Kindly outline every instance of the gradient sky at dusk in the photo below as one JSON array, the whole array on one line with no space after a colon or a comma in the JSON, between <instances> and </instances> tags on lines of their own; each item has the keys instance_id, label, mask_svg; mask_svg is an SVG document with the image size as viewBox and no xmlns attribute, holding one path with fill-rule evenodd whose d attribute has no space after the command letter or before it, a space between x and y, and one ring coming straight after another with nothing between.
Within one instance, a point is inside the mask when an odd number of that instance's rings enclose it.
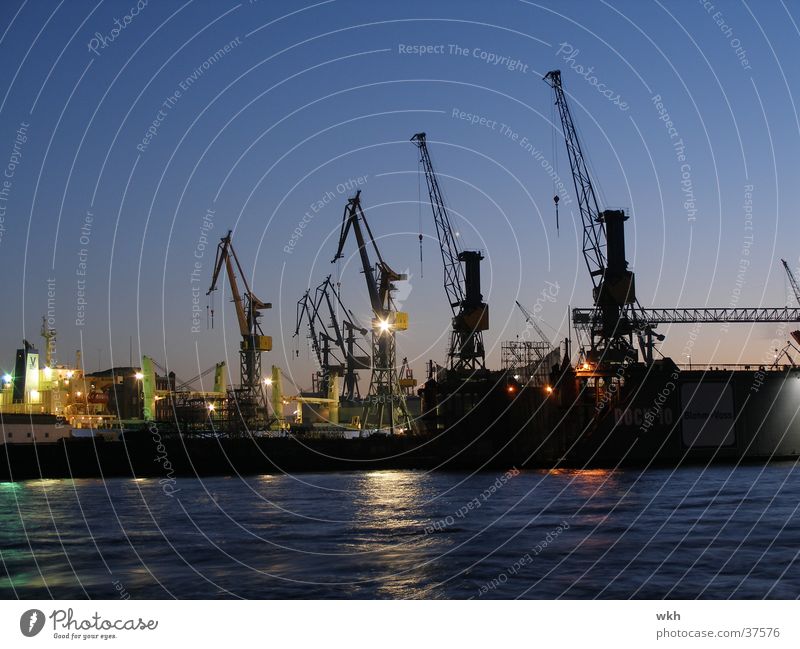
<instances>
[{"instance_id":1,"label":"gradient sky at dusk","mask_svg":"<svg viewBox=\"0 0 800 649\"><path fill-rule=\"evenodd\" d=\"M0 242L3 269L0 365L9 369L23 337L41 344L38 331L47 306L48 279L54 279L58 360L69 363L82 345L87 369L128 364L129 344L187 378L226 357L236 374L238 337L228 292L215 296L216 328L206 330L206 297L217 241L229 228L256 295L275 306L262 323L276 344L263 363L280 365L306 388L313 368L305 338L292 340L297 299L333 272L350 307L367 323L368 304L352 240L341 263L332 265L344 205L352 190L343 183L361 177L362 202L388 264L411 277L399 296L410 317L410 330L399 336L399 356L408 356L419 376L428 357L443 362L450 316L441 282L441 262L427 199L411 135L423 130L465 247L484 250L484 296L490 305L489 364L500 366L500 344L524 330L514 299L533 307L542 291L558 284L557 296L540 310L553 340L566 335L568 306L590 306L590 283L580 250L580 228L563 140L553 137L553 93L540 77L559 67L605 206L630 209L626 243L642 306L779 306L793 304L779 259L799 267L800 141L798 48L800 5L780 2L681 2L599 1L297 2L151 1L134 16L135 2L7 2L1 13L0 166L18 161L7 187ZM705 326L692 350L693 362L763 362L787 332L773 325ZM671 326L662 351L681 362L690 328ZM568 185L556 233L550 162ZM192 332L193 289L201 296L201 330ZM206 249L198 249L206 211L215 211ZM85 280L85 319L77 326L79 281ZM659 96L675 128L672 137L656 105ZM414 45L439 46L423 55L407 52ZM422 270L417 246L420 229L425 238ZM286 249L306 213L302 237ZM88 212L93 216L90 232L81 232ZM744 206L752 185L752 215ZM78 275L83 248L86 276ZM112 39L116 17L124 26ZM207 63L226 44L229 52Z\"/></svg>"}]
</instances>

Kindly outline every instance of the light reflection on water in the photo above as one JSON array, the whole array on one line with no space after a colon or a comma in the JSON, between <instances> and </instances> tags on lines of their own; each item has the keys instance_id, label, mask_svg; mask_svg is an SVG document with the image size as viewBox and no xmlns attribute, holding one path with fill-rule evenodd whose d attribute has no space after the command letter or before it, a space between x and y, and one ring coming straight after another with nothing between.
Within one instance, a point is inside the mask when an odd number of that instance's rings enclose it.
<instances>
[{"instance_id":1,"label":"light reflection on water","mask_svg":"<svg viewBox=\"0 0 800 649\"><path fill-rule=\"evenodd\" d=\"M175 498L167 497L155 480L52 480L0 485L0 595L7 597L117 597L113 582L117 579L132 597L366 597L373 598L566 597L754 597L797 598L800 594L800 575L794 565L800 543L800 486L792 464L776 464L765 467L684 468L677 471L524 471L492 491L500 474L427 473L418 471L380 471L243 478L179 479Z\"/></svg>"}]
</instances>

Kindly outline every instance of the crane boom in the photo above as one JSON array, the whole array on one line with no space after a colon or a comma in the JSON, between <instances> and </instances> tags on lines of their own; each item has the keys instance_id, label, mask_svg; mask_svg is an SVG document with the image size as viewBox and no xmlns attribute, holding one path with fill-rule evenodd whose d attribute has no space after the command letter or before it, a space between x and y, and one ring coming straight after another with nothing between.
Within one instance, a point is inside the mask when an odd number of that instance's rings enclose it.
<instances>
[{"instance_id":1,"label":"crane boom","mask_svg":"<svg viewBox=\"0 0 800 649\"><path fill-rule=\"evenodd\" d=\"M465 281L463 265L459 259L461 250L450 221L448 213L427 146L425 133L417 133L410 139L418 146L420 153L420 159L424 169L434 221L440 246L444 272L444 287L454 316L464 300L464 285Z\"/></svg>"},{"instance_id":2,"label":"crane boom","mask_svg":"<svg viewBox=\"0 0 800 649\"><path fill-rule=\"evenodd\" d=\"M420 161L424 170L434 222L436 228L443 264L445 293L453 315L451 336L448 352L448 364L451 370L473 370L485 368L485 355L482 331L488 329L488 306L484 303L480 290L480 261L484 258L479 251L462 251L450 221L448 211L427 146L425 133L417 133L411 139L420 150Z\"/></svg>"},{"instance_id":3,"label":"crane boom","mask_svg":"<svg viewBox=\"0 0 800 649\"><path fill-rule=\"evenodd\" d=\"M534 329L542 342L546 342L548 346L552 347L552 344L548 338L539 326L535 318L519 301L514 301L523 315L525 319Z\"/></svg>"},{"instance_id":4,"label":"crane boom","mask_svg":"<svg viewBox=\"0 0 800 649\"><path fill-rule=\"evenodd\" d=\"M583 228L583 253L594 287L598 288L606 267L605 250L605 231L600 215L599 203L591 180L571 113L563 88L560 70L552 70L543 78L553 89L561 122Z\"/></svg>"},{"instance_id":5,"label":"crane boom","mask_svg":"<svg viewBox=\"0 0 800 649\"><path fill-rule=\"evenodd\" d=\"M800 303L800 286L797 281L786 260L780 259L784 267L789 280L791 286L797 301Z\"/></svg>"},{"instance_id":6,"label":"crane boom","mask_svg":"<svg viewBox=\"0 0 800 649\"><path fill-rule=\"evenodd\" d=\"M371 242L378 259L377 266L385 266L361 207L360 198L361 191L359 189L353 198L348 201L343 218L337 252L332 263L343 257L343 250L350 228L354 233L357 241L358 249L367 286L371 306L377 317L381 317L386 308L384 304L384 296L378 286L374 269L370 261L364 235L361 226L362 221L369 234Z\"/></svg>"}]
</instances>

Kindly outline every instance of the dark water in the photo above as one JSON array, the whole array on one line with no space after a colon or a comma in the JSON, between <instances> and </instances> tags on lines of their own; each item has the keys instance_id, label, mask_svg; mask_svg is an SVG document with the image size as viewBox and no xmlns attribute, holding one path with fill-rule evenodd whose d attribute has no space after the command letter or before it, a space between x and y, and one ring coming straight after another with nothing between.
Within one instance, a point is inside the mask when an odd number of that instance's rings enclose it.
<instances>
[{"instance_id":1,"label":"dark water","mask_svg":"<svg viewBox=\"0 0 800 649\"><path fill-rule=\"evenodd\" d=\"M800 594L800 482L795 464L775 464L764 467L721 467L647 471L524 472L504 482L498 473L463 474L404 471L179 480L176 495L167 497L157 480L66 480L0 484L0 592L3 597L115 598L119 587L132 597L365 598L665 598L797 598Z\"/></svg>"}]
</instances>

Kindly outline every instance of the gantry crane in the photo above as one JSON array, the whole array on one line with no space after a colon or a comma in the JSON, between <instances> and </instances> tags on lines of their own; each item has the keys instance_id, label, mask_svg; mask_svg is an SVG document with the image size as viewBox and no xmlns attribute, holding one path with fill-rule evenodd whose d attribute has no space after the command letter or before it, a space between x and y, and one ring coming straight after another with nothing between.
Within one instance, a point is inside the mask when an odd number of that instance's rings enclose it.
<instances>
[{"instance_id":1,"label":"gantry crane","mask_svg":"<svg viewBox=\"0 0 800 649\"><path fill-rule=\"evenodd\" d=\"M271 308L271 303L264 302L256 297L251 290L232 244L232 231L228 231L218 245L211 284L207 295L216 290L219 277L224 264L228 278L241 336L240 351L240 387L236 393L238 410L246 426L260 419L262 414L266 415L266 404L264 392L261 385L261 353L272 350L272 337L264 335L259 321L263 310ZM242 294L237 281L237 272L244 289Z\"/></svg>"},{"instance_id":2,"label":"gantry crane","mask_svg":"<svg viewBox=\"0 0 800 649\"><path fill-rule=\"evenodd\" d=\"M315 290L312 297L310 288L297 303L297 316L294 337L298 336L304 320L307 324L308 335L320 369L317 374L319 391L328 394L331 376L343 376L342 398L349 401L360 397L357 370L370 368L369 355L359 342L357 335L364 336L369 332L357 323L354 316L344 305L329 275ZM327 323L322 314L323 306L327 308Z\"/></svg>"},{"instance_id":3,"label":"gantry crane","mask_svg":"<svg viewBox=\"0 0 800 649\"><path fill-rule=\"evenodd\" d=\"M361 425L363 429L382 429L388 422L391 432L412 431L412 424L404 396L399 383L396 365L396 331L408 329L408 314L396 310L393 300L394 282L407 279L405 275L397 273L383 260L361 206L359 189L355 196L349 200L344 211L337 251L332 263L343 257L343 250L350 230L355 234L371 306L374 316L372 323L372 368L369 392L366 399ZM374 268L370 261L362 224L377 258Z\"/></svg>"},{"instance_id":4,"label":"gantry crane","mask_svg":"<svg viewBox=\"0 0 800 649\"><path fill-rule=\"evenodd\" d=\"M653 339L652 325L637 315L638 304L635 293L634 273L629 270L625 255L624 222L628 219L623 210L600 210L597 198L563 88L559 69L547 73L544 78L554 91L572 174L575 191L583 227L582 242L583 254L593 285L594 312L589 323L590 350L585 356L591 363L615 364L632 362L637 356L632 344L634 334L639 337L647 360L652 361Z\"/></svg>"},{"instance_id":5,"label":"gantry crane","mask_svg":"<svg viewBox=\"0 0 800 649\"><path fill-rule=\"evenodd\" d=\"M417 133L411 139L420 150L420 161L424 169L433 216L442 255L444 275L444 288L453 315L447 365L453 371L485 369L485 355L482 332L488 329L488 306L483 301L480 286L480 261L484 258L479 251L462 251L450 221L449 215L427 146L425 133Z\"/></svg>"}]
</instances>

